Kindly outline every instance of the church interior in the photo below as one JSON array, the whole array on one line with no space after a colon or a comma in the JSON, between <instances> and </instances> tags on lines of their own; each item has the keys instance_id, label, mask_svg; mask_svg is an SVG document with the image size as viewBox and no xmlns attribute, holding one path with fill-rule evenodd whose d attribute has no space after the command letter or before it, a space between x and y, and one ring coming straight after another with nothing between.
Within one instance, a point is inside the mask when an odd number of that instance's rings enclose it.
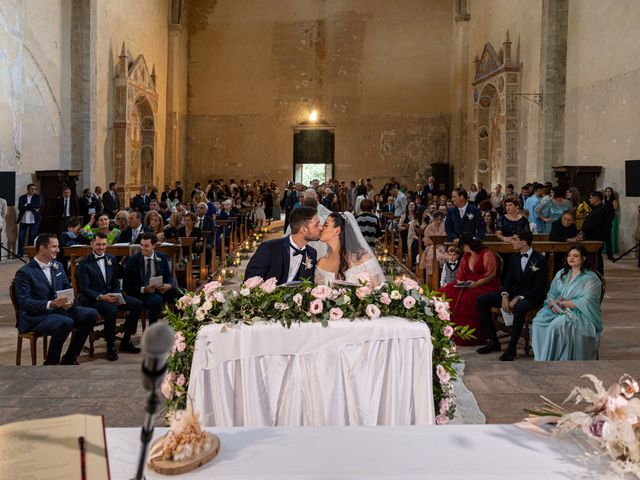
<instances>
[{"instance_id":1,"label":"church interior","mask_svg":"<svg viewBox=\"0 0 640 480\"><path fill-rule=\"evenodd\" d=\"M366 178L378 192L392 178L410 191L433 175L448 195L457 186L483 185L489 191L512 184L516 196L530 182L551 182L564 190L577 186L585 197L591 192L612 188L618 203L616 261L604 260L602 313L603 331L597 361L539 362L521 354L510 364L463 346L457 349L463 360L457 424L503 424L519 422L544 394L560 404L584 374L594 374L608 385L625 373L640 377L638 302L633 285L640 279L637 247L640 237L640 2L627 0L0 0L0 196L7 202L0 245L14 252L19 234L18 199L32 182L44 198L56 198L66 185L78 199L84 189L116 183L116 194L127 207L143 186L171 187L179 180L188 193L196 183L220 178L226 183L271 182L284 191L288 181L308 185L311 178L351 182ZM63 367L43 367L38 343L38 366L33 368L27 341L18 354L22 365L16 366L16 315L8 287L22 264L0 249L0 423L79 413L105 416L107 428L140 427L146 393L139 376L141 356L122 354L116 363L105 360L105 344L97 342L95 357L79 356L81 375L72 375ZM323 154L314 161L302 160L306 142L321 142ZM43 225L57 226L52 206L42 205Z\"/></svg>"}]
</instances>

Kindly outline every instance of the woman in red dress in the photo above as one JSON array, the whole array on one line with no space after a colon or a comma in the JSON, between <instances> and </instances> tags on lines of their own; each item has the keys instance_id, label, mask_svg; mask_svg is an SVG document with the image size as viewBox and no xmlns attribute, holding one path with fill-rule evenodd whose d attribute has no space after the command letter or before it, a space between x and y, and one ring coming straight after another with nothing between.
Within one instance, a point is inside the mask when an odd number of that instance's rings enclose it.
<instances>
[{"instance_id":1,"label":"woman in red dress","mask_svg":"<svg viewBox=\"0 0 640 480\"><path fill-rule=\"evenodd\" d=\"M471 234L465 233L460 236L458 245L465 251L455 281L444 286L441 290L449 300L451 312L451 321L461 326L467 325L476 330L473 334L476 338L464 341L457 337L455 342L459 345L478 345L486 343L480 325L477 309L476 301L479 296L484 294L499 291L500 283L497 273L497 264L495 254L482 245L481 240L473 238ZM460 282L472 282L464 287L456 286Z\"/></svg>"}]
</instances>

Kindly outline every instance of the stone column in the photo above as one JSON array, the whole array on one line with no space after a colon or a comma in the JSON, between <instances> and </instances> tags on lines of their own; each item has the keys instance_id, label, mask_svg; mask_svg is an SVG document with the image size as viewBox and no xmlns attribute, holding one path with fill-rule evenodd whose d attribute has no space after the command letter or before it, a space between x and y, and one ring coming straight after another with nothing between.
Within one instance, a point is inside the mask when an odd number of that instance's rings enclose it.
<instances>
[{"instance_id":1,"label":"stone column","mask_svg":"<svg viewBox=\"0 0 640 480\"><path fill-rule=\"evenodd\" d=\"M540 74L540 90L543 94L541 114L539 118L539 158L537 172L540 181L553 181L553 173L552 166L565 164L564 154L566 78L567 39L568 21L568 0L543 0L541 39Z\"/></svg>"}]
</instances>

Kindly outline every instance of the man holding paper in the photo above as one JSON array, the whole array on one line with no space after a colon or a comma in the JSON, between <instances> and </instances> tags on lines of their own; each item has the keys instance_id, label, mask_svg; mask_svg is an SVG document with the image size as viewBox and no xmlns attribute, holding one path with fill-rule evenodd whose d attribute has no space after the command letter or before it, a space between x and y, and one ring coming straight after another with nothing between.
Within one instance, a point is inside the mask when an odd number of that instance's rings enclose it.
<instances>
[{"instance_id":1,"label":"man holding paper","mask_svg":"<svg viewBox=\"0 0 640 480\"><path fill-rule=\"evenodd\" d=\"M142 302L138 299L121 293L117 272L118 264L115 257L106 253L107 243L107 235L98 231L91 243L93 251L78 265L77 279L81 305L95 308L104 318L104 331L107 344L106 359L113 362L119 358L115 348L116 324L116 319L118 308L129 311L125 324L125 330L123 338L120 344L120 351L136 354L142 351L132 343L131 336L136 333L138 323L142 310Z\"/></svg>"},{"instance_id":2,"label":"man holding paper","mask_svg":"<svg viewBox=\"0 0 640 480\"><path fill-rule=\"evenodd\" d=\"M72 296L68 294L71 287L62 265L55 260L59 250L59 243L55 234L46 233L38 236L35 242L36 255L32 260L17 271L15 276L14 285L19 307L18 330L22 333L31 331L43 335L51 335L51 340L44 365L77 365L77 358L98 317L98 312L92 308L74 306ZM60 358L63 345L72 329L76 329L64 357Z\"/></svg>"},{"instance_id":3,"label":"man holding paper","mask_svg":"<svg viewBox=\"0 0 640 480\"><path fill-rule=\"evenodd\" d=\"M157 236L152 233L142 233L140 244L140 252L130 257L125 266L123 288L128 294L141 300L147 310L148 319L150 324L155 323L158 319L165 303L174 301L177 295L170 266L165 255L154 251L157 243Z\"/></svg>"},{"instance_id":4,"label":"man holding paper","mask_svg":"<svg viewBox=\"0 0 640 480\"><path fill-rule=\"evenodd\" d=\"M507 269L504 285L500 292L490 293L478 297L477 304L481 325L488 344L478 349L477 353L484 354L502 350L497 337L491 314L491 307L500 307L506 312L513 315L513 322L510 341L505 351L500 357L500 361L513 361L516 356L516 348L523 329L527 312L541 305L545 299L547 270L545 257L532 249L533 234L527 230L520 230L511 237L513 248L520 252L512 255Z\"/></svg>"}]
</instances>

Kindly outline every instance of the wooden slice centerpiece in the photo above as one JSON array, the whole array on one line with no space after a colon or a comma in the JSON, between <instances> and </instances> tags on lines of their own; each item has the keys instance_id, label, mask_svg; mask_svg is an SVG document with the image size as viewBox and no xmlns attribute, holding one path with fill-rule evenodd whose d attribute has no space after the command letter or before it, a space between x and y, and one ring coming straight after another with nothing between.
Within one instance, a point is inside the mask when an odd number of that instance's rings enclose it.
<instances>
[{"instance_id":1,"label":"wooden slice centerpiece","mask_svg":"<svg viewBox=\"0 0 640 480\"><path fill-rule=\"evenodd\" d=\"M187 473L194 470L199 467L208 463L216 457L220 449L220 440L216 435L205 432L211 443L210 449L204 451L185 460L181 461L163 460L161 452L151 457L148 463L148 467L155 472L164 475L175 475ZM165 436L163 435L152 444L151 451L153 452L155 448L160 446Z\"/></svg>"}]
</instances>

